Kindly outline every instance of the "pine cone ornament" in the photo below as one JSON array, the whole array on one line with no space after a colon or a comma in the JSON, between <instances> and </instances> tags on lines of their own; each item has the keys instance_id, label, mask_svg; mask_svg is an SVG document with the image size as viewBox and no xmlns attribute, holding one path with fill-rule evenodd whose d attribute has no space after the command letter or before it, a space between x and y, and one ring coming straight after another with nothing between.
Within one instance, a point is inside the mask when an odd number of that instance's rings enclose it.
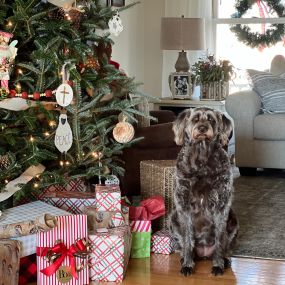
<instances>
[{"instance_id":1,"label":"pine cone ornament","mask_svg":"<svg viewBox=\"0 0 285 285\"><path fill-rule=\"evenodd\" d=\"M95 68L93 69L98 70L100 67L98 60L92 57L88 57L87 60L86 64L84 65L88 68Z\"/></svg>"},{"instance_id":2,"label":"pine cone ornament","mask_svg":"<svg viewBox=\"0 0 285 285\"><path fill-rule=\"evenodd\" d=\"M0 155L0 169L7 169L9 167L10 163L10 161L8 155Z\"/></svg>"},{"instance_id":3,"label":"pine cone ornament","mask_svg":"<svg viewBox=\"0 0 285 285\"><path fill-rule=\"evenodd\" d=\"M53 20L64 20L65 18L65 11L61 8L54 10L48 13L48 17Z\"/></svg>"},{"instance_id":4,"label":"pine cone ornament","mask_svg":"<svg viewBox=\"0 0 285 285\"><path fill-rule=\"evenodd\" d=\"M66 19L71 21L73 26L77 29L81 28L80 27L83 15L83 13L79 11L80 10L73 8L75 9L71 8L68 12L67 16L66 14Z\"/></svg>"}]
</instances>

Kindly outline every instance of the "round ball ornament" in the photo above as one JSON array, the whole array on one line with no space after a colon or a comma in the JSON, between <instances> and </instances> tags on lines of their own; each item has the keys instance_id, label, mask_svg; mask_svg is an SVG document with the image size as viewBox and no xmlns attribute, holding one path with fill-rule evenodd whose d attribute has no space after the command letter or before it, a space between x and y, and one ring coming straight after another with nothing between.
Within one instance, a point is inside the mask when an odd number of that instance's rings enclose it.
<instances>
[{"instance_id":1,"label":"round ball ornament","mask_svg":"<svg viewBox=\"0 0 285 285\"><path fill-rule=\"evenodd\" d=\"M271 24L272 28L266 29L263 33L253 32L248 25L236 24L238 25L231 25L230 30L236 35L237 39L252 48L256 48L269 47L273 45L282 40L285 33L285 24ZM285 8L281 0L260 0L260 2L257 0L247 1L249 0L237 0L235 6L237 12L230 17L235 18L240 18L256 3L260 6L259 10L262 10L266 3L270 11L275 11L278 17L285 17ZM263 5L258 4L262 2Z\"/></svg>"},{"instance_id":2,"label":"round ball ornament","mask_svg":"<svg viewBox=\"0 0 285 285\"><path fill-rule=\"evenodd\" d=\"M129 142L133 139L134 135L134 128L130 123L126 122L126 117L124 117L122 121L116 124L115 128L113 130L113 136L116 141L120 143L127 143Z\"/></svg>"},{"instance_id":3,"label":"round ball ornament","mask_svg":"<svg viewBox=\"0 0 285 285\"><path fill-rule=\"evenodd\" d=\"M66 83L62 83L57 89L56 92L56 100L59 105L63 107L65 107L71 104L73 97L73 91L70 85Z\"/></svg>"}]
</instances>

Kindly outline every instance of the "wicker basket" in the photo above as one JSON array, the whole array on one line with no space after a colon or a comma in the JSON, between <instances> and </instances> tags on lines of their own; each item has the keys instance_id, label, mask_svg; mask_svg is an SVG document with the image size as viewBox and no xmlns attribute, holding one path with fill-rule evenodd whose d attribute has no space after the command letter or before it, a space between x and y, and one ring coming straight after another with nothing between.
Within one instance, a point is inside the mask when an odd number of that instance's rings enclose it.
<instances>
[{"instance_id":1,"label":"wicker basket","mask_svg":"<svg viewBox=\"0 0 285 285\"><path fill-rule=\"evenodd\" d=\"M141 194L144 199L155 195L159 195L163 196L165 200L166 210L166 215L153 224L153 228L160 229L168 227L168 216L170 213L172 208L173 200L174 178L176 160L149 160L147 161L141 161L140 166L140 176Z\"/></svg>"}]
</instances>

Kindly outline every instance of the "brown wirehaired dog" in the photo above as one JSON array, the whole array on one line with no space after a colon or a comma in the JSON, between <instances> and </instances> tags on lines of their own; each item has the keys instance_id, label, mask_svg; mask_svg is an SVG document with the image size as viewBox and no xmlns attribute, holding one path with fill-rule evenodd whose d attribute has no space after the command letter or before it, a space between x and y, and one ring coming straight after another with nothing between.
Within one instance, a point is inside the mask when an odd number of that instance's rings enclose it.
<instances>
[{"instance_id":1,"label":"brown wirehaired dog","mask_svg":"<svg viewBox=\"0 0 285 285\"><path fill-rule=\"evenodd\" d=\"M211 257L213 261L212 273L216 275L223 274L225 268L230 266L230 250L236 238L238 230L238 223L234 213L231 208L233 192L233 181L229 157L226 151L229 137L232 131L231 121L218 111L205 107L186 110L180 113L173 125L176 143L182 147L177 159L173 209L170 219L170 230L177 244L181 257L181 271L185 276L190 275L194 272L194 257Z\"/></svg>"}]
</instances>

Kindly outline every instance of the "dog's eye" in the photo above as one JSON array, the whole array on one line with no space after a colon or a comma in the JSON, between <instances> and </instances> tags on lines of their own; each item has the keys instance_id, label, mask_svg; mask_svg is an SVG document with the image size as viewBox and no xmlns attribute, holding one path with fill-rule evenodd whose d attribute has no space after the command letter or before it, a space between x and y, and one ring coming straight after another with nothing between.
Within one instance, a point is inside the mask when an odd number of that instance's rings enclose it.
<instances>
[{"instance_id":1,"label":"dog's eye","mask_svg":"<svg viewBox=\"0 0 285 285\"><path fill-rule=\"evenodd\" d=\"M208 115L208 120L209 122L213 122L214 121L213 117L209 116Z\"/></svg>"},{"instance_id":2,"label":"dog's eye","mask_svg":"<svg viewBox=\"0 0 285 285\"><path fill-rule=\"evenodd\" d=\"M199 118L197 117L195 117L191 120L195 123L197 123L199 120Z\"/></svg>"}]
</instances>

